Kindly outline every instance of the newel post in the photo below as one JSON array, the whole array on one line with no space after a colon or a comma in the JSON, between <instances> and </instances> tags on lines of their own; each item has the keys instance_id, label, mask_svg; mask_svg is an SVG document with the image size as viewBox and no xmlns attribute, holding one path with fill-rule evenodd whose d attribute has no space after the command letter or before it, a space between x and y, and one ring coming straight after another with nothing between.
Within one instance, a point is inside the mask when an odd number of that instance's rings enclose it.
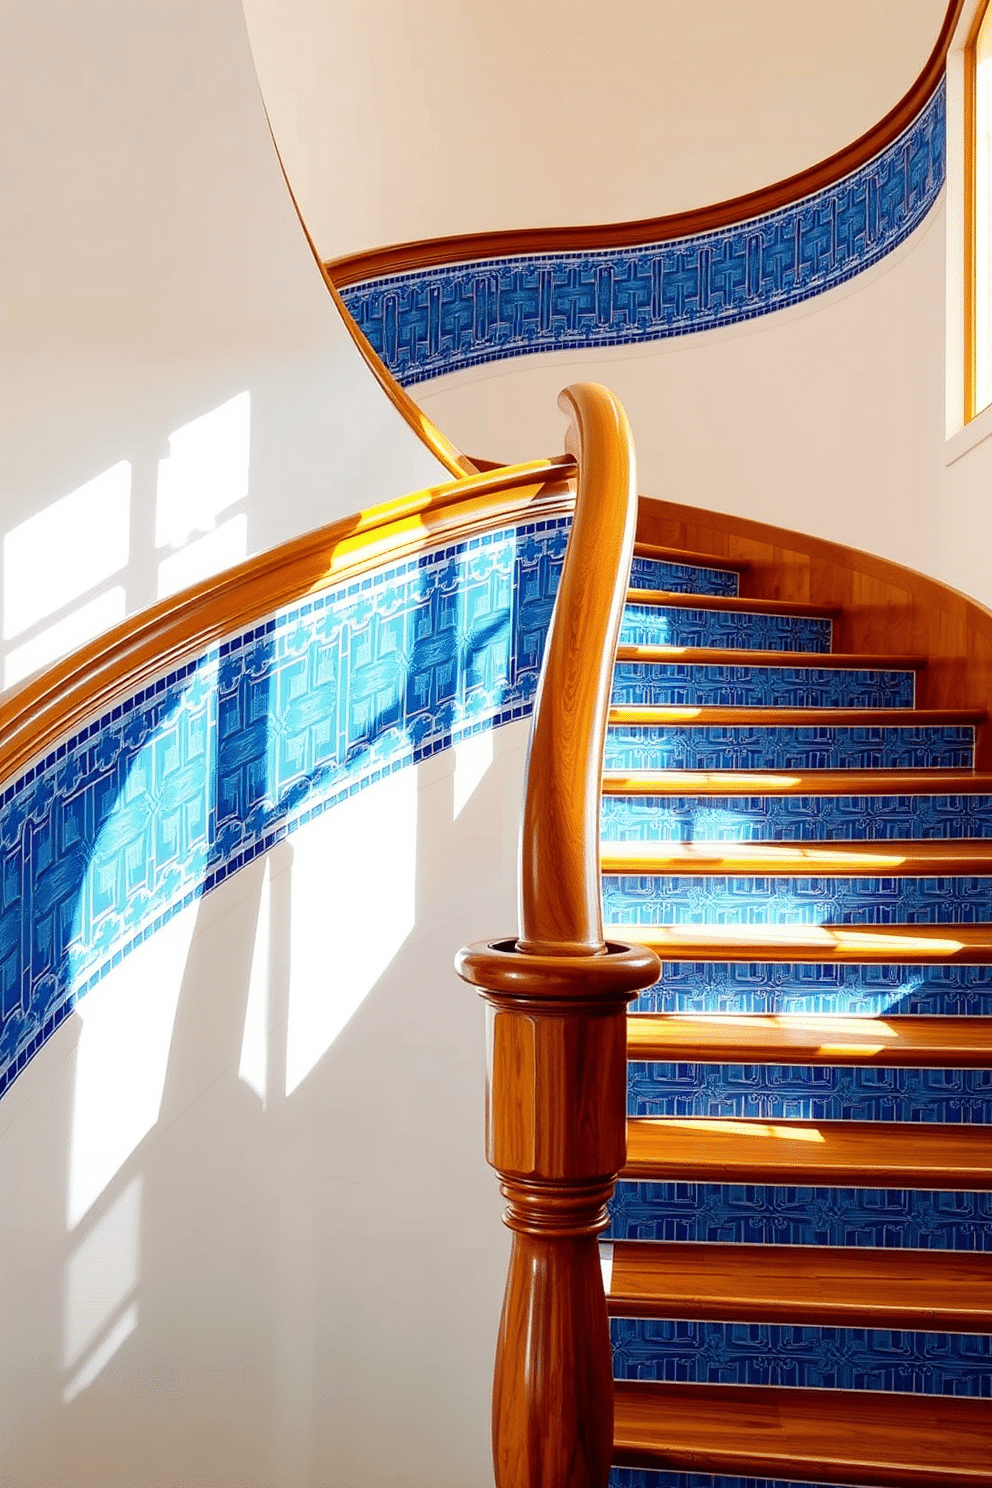
<instances>
[{"instance_id":1,"label":"newel post","mask_svg":"<svg viewBox=\"0 0 992 1488\"><path fill-rule=\"evenodd\" d=\"M592 384L566 389L558 402L572 417L566 447L580 465L576 508L537 695L529 752L521 832L520 937L465 947L455 965L487 1002L487 1158L498 1173L513 1241L495 1363L493 1406L493 1449L497 1488L606 1488L613 1443L612 1360L597 1237L607 1223L606 1204L626 1155L626 1005L637 991L658 979L659 959L649 949L604 943L600 905L599 794L613 663L632 555L637 503L632 442L624 411L610 392Z\"/></svg>"}]
</instances>

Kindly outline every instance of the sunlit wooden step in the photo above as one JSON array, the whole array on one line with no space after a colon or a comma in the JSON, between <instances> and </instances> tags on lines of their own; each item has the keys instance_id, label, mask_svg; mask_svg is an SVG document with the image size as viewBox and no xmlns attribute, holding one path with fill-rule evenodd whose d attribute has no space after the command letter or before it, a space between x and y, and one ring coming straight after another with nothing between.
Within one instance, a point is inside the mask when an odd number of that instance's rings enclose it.
<instances>
[{"instance_id":1,"label":"sunlit wooden step","mask_svg":"<svg viewBox=\"0 0 992 1488\"><path fill-rule=\"evenodd\" d=\"M738 1322L763 1321L801 1325L955 1332L985 1332L992 1328L992 1257L979 1253L833 1247L618 1241L603 1247L609 1269L608 1310L611 1316Z\"/></svg>"},{"instance_id":2,"label":"sunlit wooden step","mask_svg":"<svg viewBox=\"0 0 992 1488\"><path fill-rule=\"evenodd\" d=\"M618 1381L615 1386L615 1465L837 1484L870 1485L879 1488L987 1488L992 1484L992 1403L978 1399L872 1392Z\"/></svg>"},{"instance_id":3,"label":"sunlit wooden step","mask_svg":"<svg viewBox=\"0 0 992 1488\"><path fill-rule=\"evenodd\" d=\"M878 839L843 842L698 842L606 841L601 846L602 873L614 875L748 875L803 877L941 877L986 876L992 873L992 840L955 838L908 841Z\"/></svg>"},{"instance_id":4,"label":"sunlit wooden step","mask_svg":"<svg viewBox=\"0 0 992 1488\"><path fill-rule=\"evenodd\" d=\"M686 608L694 610L718 610L731 612L824 619L834 619L842 613L842 606L734 596L720 596L697 594L687 594L683 592L632 588L627 590L627 603L644 606L671 608Z\"/></svg>"},{"instance_id":5,"label":"sunlit wooden step","mask_svg":"<svg viewBox=\"0 0 992 1488\"><path fill-rule=\"evenodd\" d=\"M927 666L926 658L918 655L900 655L882 656L864 653L850 654L834 652L784 652L780 650L744 650L731 648L676 646L637 644L620 644L616 654L617 661L630 661L654 664L687 664L703 666L766 667L796 669L841 670L881 672L918 671Z\"/></svg>"},{"instance_id":6,"label":"sunlit wooden step","mask_svg":"<svg viewBox=\"0 0 992 1488\"><path fill-rule=\"evenodd\" d=\"M725 557L718 557L693 551L641 542L636 542L634 549L635 556L657 561L674 563L690 567L724 570L740 574L746 572L751 566L750 560Z\"/></svg>"},{"instance_id":7,"label":"sunlit wooden step","mask_svg":"<svg viewBox=\"0 0 992 1488\"><path fill-rule=\"evenodd\" d=\"M764 1120L755 1118L722 1119L661 1117L628 1119L628 1155L622 1178L678 1182L760 1184L982 1191L992 1188L992 1129L980 1126L885 1122Z\"/></svg>"},{"instance_id":8,"label":"sunlit wooden step","mask_svg":"<svg viewBox=\"0 0 992 1488\"><path fill-rule=\"evenodd\" d=\"M945 1068L983 1068L992 1065L992 1020L974 1017L898 1016L883 1018L851 1018L809 1015L709 1015L635 1014L627 1019L628 1059L686 1062L823 1065L827 1066L876 1064L882 1067Z\"/></svg>"},{"instance_id":9,"label":"sunlit wooden step","mask_svg":"<svg viewBox=\"0 0 992 1488\"><path fill-rule=\"evenodd\" d=\"M606 925L603 930L608 940L649 945L666 961L715 961L808 963L843 962L855 964L987 964L992 962L992 924L965 924L865 926L799 925Z\"/></svg>"},{"instance_id":10,"label":"sunlit wooden step","mask_svg":"<svg viewBox=\"0 0 992 1488\"><path fill-rule=\"evenodd\" d=\"M985 709L833 708L746 707L695 705L663 705L659 706L615 705L609 709L609 724L660 728L726 726L749 727L797 727L813 729L830 727L879 728L892 727L915 728L950 726L975 726L983 722L987 715Z\"/></svg>"},{"instance_id":11,"label":"sunlit wooden step","mask_svg":"<svg viewBox=\"0 0 992 1488\"><path fill-rule=\"evenodd\" d=\"M604 771L602 793L617 796L738 797L791 796L879 796L992 794L992 774L963 770L882 770L786 771Z\"/></svg>"}]
</instances>

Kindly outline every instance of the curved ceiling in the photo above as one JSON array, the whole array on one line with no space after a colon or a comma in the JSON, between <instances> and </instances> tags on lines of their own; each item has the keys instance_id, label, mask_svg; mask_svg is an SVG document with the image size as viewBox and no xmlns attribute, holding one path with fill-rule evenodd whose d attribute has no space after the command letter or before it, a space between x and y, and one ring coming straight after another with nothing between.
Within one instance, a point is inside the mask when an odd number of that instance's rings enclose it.
<instances>
[{"instance_id":1,"label":"curved ceiling","mask_svg":"<svg viewBox=\"0 0 992 1488\"><path fill-rule=\"evenodd\" d=\"M707 5L630 3L607 10L595 0L388 0L380 6L358 0L243 0L261 88L284 164L322 258L398 242L507 228L623 221L682 211L745 193L802 170L845 146L886 115L922 70L945 17L946 0L833 0L829 7L800 7L792 0L711 0Z\"/></svg>"}]
</instances>

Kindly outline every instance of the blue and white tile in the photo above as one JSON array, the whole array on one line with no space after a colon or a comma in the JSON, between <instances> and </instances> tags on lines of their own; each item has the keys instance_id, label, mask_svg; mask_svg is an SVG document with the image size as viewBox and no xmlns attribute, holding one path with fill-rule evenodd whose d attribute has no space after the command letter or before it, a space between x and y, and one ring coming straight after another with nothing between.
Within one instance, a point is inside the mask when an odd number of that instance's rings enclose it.
<instances>
[{"instance_id":1,"label":"blue and white tile","mask_svg":"<svg viewBox=\"0 0 992 1488\"><path fill-rule=\"evenodd\" d=\"M832 643L832 621L811 616L783 615L719 609L694 608L689 605L650 605L629 601L623 615L619 638L620 644L808 652L830 652Z\"/></svg>"},{"instance_id":2,"label":"blue and white tile","mask_svg":"<svg viewBox=\"0 0 992 1488\"><path fill-rule=\"evenodd\" d=\"M603 840L655 842L684 841L768 842L785 841L861 841L895 839L976 839L992 837L992 795L932 795L910 796L709 796L605 796L600 809Z\"/></svg>"},{"instance_id":3,"label":"blue and white tile","mask_svg":"<svg viewBox=\"0 0 992 1488\"><path fill-rule=\"evenodd\" d=\"M829 707L898 708L914 706L914 673L798 667L760 667L744 665L701 665L684 659L670 662L619 661L615 666L612 699L616 705L639 706Z\"/></svg>"},{"instance_id":4,"label":"blue and white tile","mask_svg":"<svg viewBox=\"0 0 992 1488\"><path fill-rule=\"evenodd\" d=\"M972 768L974 754L974 731L969 725L842 726L722 725L703 727L688 724L676 727L618 725L607 730L605 768L615 770L768 770Z\"/></svg>"},{"instance_id":5,"label":"blue and white tile","mask_svg":"<svg viewBox=\"0 0 992 1488\"><path fill-rule=\"evenodd\" d=\"M630 571L630 587L662 591L736 597L739 591L739 576L736 571L685 564L635 555Z\"/></svg>"}]
</instances>

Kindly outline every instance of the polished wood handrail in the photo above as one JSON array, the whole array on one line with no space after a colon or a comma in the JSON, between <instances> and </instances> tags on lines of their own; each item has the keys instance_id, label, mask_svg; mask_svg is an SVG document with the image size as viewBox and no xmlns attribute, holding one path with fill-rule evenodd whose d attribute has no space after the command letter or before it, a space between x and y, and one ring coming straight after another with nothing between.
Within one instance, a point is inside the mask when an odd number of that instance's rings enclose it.
<instances>
[{"instance_id":1,"label":"polished wood handrail","mask_svg":"<svg viewBox=\"0 0 992 1488\"><path fill-rule=\"evenodd\" d=\"M575 474L575 461L568 455L500 468L412 493L335 522L276 547L182 591L133 616L0 697L0 784L4 784L87 719L156 677L203 652L219 640L293 602L374 569L451 541L462 540L521 514L546 516L571 509L572 497L568 482Z\"/></svg>"},{"instance_id":2,"label":"polished wood handrail","mask_svg":"<svg viewBox=\"0 0 992 1488\"><path fill-rule=\"evenodd\" d=\"M473 233L391 245L339 257L326 263L327 272L338 289L380 277L453 263L527 254L580 251L668 241L744 221L801 199L843 179L890 145L916 116L939 82L965 0L949 0L939 35L922 71L898 103L879 121L856 140L815 165L768 186L724 201L684 212L614 224L581 225Z\"/></svg>"}]
</instances>

